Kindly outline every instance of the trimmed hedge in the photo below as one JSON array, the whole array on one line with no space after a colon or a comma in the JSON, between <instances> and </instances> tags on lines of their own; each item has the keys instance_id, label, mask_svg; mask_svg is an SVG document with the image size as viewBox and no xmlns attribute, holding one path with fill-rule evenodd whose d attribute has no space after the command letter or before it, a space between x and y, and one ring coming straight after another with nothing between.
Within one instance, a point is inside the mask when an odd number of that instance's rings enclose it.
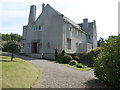
<instances>
[{"instance_id":1,"label":"trimmed hedge","mask_svg":"<svg viewBox=\"0 0 120 90\"><path fill-rule=\"evenodd\" d=\"M79 63L75 60L71 60L69 64L70 65L75 65Z\"/></svg>"}]
</instances>

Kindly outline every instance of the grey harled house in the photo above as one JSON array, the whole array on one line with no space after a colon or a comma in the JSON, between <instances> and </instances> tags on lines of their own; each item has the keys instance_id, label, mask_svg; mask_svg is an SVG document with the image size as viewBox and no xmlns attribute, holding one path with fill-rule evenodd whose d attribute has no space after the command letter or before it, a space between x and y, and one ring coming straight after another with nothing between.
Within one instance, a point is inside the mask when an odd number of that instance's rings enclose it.
<instances>
[{"instance_id":1,"label":"grey harled house","mask_svg":"<svg viewBox=\"0 0 120 90\"><path fill-rule=\"evenodd\" d=\"M49 58L53 59L54 57L54 52L55 48L57 48L59 53L64 49L67 53L74 53L85 52L91 49L93 49L97 47L97 38L96 27L96 23L95 19L93 22L88 22L88 19L84 19L83 22L84 23L77 24L72 21L59 12L54 9L48 4L47 5L43 4L42 7L42 12L38 18L36 20L36 6L34 5L31 6L30 11L28 25L24 26L23 27L23 38L21 41L21 42L23 46L23 52L33 57L37 57L41 58L43 53L45 58Z\"/></svg>"}]
</instances>

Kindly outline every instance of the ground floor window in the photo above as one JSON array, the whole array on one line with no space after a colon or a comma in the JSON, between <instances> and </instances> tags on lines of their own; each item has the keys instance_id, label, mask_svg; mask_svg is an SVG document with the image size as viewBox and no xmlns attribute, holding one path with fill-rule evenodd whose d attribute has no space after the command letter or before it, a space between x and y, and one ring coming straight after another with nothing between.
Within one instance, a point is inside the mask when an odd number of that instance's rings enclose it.
<instances>
[{"instance_id":1,"label":"ground floor window","mask_svg":"<svg viewBox=\"0 0 120 90\"><path fill-rule=\"evenodd\" d=\"M71 49L71 39L67 38L67 49Z\"/></svg>"}]
</instances>

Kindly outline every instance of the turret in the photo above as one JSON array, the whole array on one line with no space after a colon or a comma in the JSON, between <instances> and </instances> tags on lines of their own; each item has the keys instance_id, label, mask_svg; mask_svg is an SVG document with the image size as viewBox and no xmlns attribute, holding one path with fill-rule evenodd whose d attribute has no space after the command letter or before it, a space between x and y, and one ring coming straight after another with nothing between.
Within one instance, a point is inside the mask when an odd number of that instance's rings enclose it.
<instances>
[{"instance_id":1,"label":"turret","mask_svg":"<svg viewBox=\"0 0 120 90\"><path fill-rule=\"evenodd\" d=\"M32 25L36 19L36 6L34 5L33 4L30 8L29 18L28 23L28 25Z\"/></svg>"}]
</instances>

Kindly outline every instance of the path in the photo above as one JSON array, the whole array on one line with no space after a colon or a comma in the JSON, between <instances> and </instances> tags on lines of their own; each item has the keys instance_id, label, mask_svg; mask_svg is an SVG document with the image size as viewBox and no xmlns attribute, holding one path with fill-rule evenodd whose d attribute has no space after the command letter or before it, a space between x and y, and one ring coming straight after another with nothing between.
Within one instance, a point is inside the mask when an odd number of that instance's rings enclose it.
<instances>
[{"instance_id":1,"label":"path","mask_svg":"<svg viewBox=\"0 0 120 90\"><path fill-rule=\"evenodd\" d=\"M27 60L35 65L39 68L42 73L42 75L38 81L37 81L36 85L33 86L33 88L101 88L105 87L104 85L100 83L100 81L95 78L94 73L94 71L93 70L87 71L86 72L80 71L78 70L65 65L52 62L45 60L41 60L28 57L20 56L18 57L20 57L26 60Z\"/></svg>"}]
</instances>

